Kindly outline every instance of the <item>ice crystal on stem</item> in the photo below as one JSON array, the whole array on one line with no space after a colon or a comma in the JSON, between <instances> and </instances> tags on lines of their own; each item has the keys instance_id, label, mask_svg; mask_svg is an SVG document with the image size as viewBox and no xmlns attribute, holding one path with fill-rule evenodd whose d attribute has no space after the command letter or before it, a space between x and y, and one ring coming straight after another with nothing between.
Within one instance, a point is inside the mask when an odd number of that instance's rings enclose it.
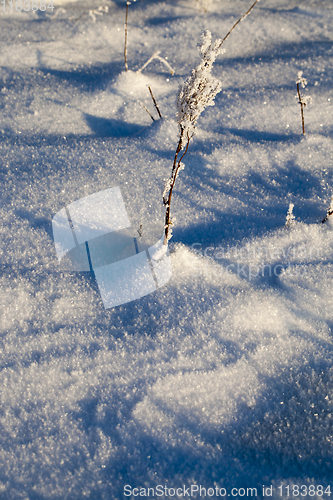
<instances>
[{"instance_id":1,"label":"ice crystal on stem","mask_svg":"<svg viewBox=\"0 0 333 500\"><path fill-rule=\"evenodd\" d=\"M298 78L296 82L296 84L301 84L302 88L305 88L307 84L307 80L301 75L303 75L303 71L299 71L297 77Z\"/></svg>"}]
</instances>

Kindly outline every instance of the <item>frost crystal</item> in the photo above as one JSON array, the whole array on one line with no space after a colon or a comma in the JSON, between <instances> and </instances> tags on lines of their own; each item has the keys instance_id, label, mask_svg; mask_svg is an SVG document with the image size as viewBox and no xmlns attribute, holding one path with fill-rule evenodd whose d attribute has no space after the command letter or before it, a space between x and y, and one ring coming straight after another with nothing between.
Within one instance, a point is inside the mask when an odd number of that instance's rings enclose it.
<instances>
[{"instance_id":1,"label":"frost crystal","mask_svg":"<svg viewBox=\"0 0 333 500\"><path fill-rule=\"evenodd\" d=\"M217 56L223 52L221 48L222 41L218 38L213 45L210 31L203 32L199 49L202 59L201 63L193 70L190 76L180 87L177 99L177 120L179 125L182 138L181 147L183 148L187 141L195 135L195 129L197 120L204 109L208 106L214 105L214 100L217 93L221 91L221 85L219 81L211 75L212 66L215 61Z\"/></svg>"}]
</instances>

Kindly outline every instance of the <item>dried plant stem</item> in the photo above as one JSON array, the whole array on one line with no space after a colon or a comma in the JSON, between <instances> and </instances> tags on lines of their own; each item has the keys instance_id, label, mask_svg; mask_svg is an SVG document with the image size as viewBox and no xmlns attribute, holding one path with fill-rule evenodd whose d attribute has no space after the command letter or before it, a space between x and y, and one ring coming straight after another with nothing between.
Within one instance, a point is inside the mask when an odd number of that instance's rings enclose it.
<instances>
[{"instance_id":1,"label":"dried plant stem","mask_svg":"<svg viewBox=\"0 0 333 500\"><path fill-rule=\"evenodd\" d=\"M155 107L158 113L160 119L162 119L162 116L156 101L154 97L153 93L150 86L148 86L149 91L153 101Z\"/></svg>"},{"instance_id":2,"label":"dried plant stem","mask_svg":"<svg viewBox=\"0 0 333 500\"><path fill-rule=\"evenodd\" d=\"M256 0L245 14L238 19L238 20L233 26L230 30L222 40L219 46L220 47L229 36L236 26L249 14L254 7L260 0Z\"/></svg>"},{"instance_id":3,"label":"dried plant stem","mask_svg":"<svg viewBox=\"0 0 333 500\"><path fill-rule=\"evenodd\" d=\"M148 114L152 120L153 121L155 121L154 117L152 115L147 108L141 101L140 104L145 110Z\"/></svg>"},{"instance_id":4,"label":"dried plant stem","mask_svg":"<svg viewBox=\"0 0 333 500\"><path fill-rule=\"evenodd\" d=\"M302 98L300 92L300 87L298 82L297 84L297 89L299 101L300 107L301 105L301 110L302 126L302 130L304 135L305 133L305 128L304 117L304 113L303 109L305 105L302 100Z\"/></svg>"},{"instance_id":5,"label":"dried plant stem","mask_svg":"<svg viewBox=\"0 0 333 500\"><path fill-rule=\"evenodd\" d=\"M170 64L166 61L167 60L163 58L158 55L157 54L156 59L158 59L160 61L169 69L172 76L174 75L174 71Z\"/></svg>"},{"instance_id":6,"label":"dried plant stem","mask_svg":"<svg viewBox=\"0 0 333 500\"><path fill-rule=\"evenodd\" d=\"M192 137L188 137L186 145L183 153L180 159L178 161L178 156L182 148L182 143L184 130L182 128L179 141L175 155L173 165L171 177L172 181L171 182L170 187L167 198L163 198L164 205L166 206L165 227L164 245L167 245L169 238L169 231L172 224L170 214L171 216L171 202L173 189L175 184L178 172L181 165L181 162L188 150L189 144Z\"/></svg>"},{"instance_id":7,"label":"dried plant stem","mask_svg":"<svg viewBox=\"0 0 333 500\"><path fill-rule=\"evenodd\" d=\"M125 37L124 54L125 66L125 70L128 71L127 54L128 33L128 19L129 1L127 0L126 3L126 8L125 23L124 27L125 31Z\"/></svg>"},{"instance_id":8,"label":"dried plant stem","mask_svg":"<svg viewBox=\"0 0 333 500\"><path fill-rule=\"evenodd\" d=\"M175 74L174 73L174 71L170 64L163 58L159 56L160 52L161 51L156 51L143 65L137 72L137 73L141 73L154 59L157 59L161 61L170 71L171 75Z\"/></svg>"}]
</instances>

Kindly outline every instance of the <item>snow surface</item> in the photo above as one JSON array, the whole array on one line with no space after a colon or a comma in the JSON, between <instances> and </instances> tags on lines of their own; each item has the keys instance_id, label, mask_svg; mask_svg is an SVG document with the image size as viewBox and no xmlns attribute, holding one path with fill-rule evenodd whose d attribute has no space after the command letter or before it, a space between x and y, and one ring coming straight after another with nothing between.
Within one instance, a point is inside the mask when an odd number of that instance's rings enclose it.
<instances>
[{"instance_id":1,"label":"snow surface","mask_svg":"<svg viewBox=\"0 0 333 500\"><path fill-rule=\"evenodd\" d=\"M163 233L162 189L171 172L173 156L178 141L175 102L177 90L200 60L197 47L202 30L209 29L214 38L223 37L252 3L244 0L201 1L185 0L136 2L130 5L128 59L131 72L124 74L124 1L54 2L64 6L56 14L1 12L0 91L1 258L0 497L6 499L124 499L124 487L180 487L196 484L206 487L257 488L260 498L263 484L275 486L272 498L280 498L278 485L329 485L333 475L333 398L332 333L333 239L332 222L321 224L330 203L333 183L332 151L333 6L331 0L262 0L228 38L212 72L223 83L214 105L202 114L173 195L172 215L176 218L169 247L173 271L171 282L146 297L106 311L93 276L88 272L65 272L59 267L52 232L52 217L70 203L114 186L120 186L130 220L142 227L149 246L157 242ZM312 102L305 110L306 134L303 138L295 81L302 70ZM135 73L157 49L176 71L172 77L160 60L155 60L141 73ZM150 84L165 119L158 120L146 85ZM289 228L284 227L289 204L293 203L296 222ZM88 10L107 5L110 11L93 19ZM150 110L154 123L139 102Z\"/></svg>"}]
</instances>

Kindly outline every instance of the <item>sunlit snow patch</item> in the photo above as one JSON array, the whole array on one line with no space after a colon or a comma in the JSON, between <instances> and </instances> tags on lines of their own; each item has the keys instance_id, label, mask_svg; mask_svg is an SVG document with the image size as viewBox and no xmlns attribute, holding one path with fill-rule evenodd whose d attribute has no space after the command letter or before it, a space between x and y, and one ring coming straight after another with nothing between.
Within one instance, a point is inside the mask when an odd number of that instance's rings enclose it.
<instances>
[{"instance_id":1,"label":"sunlit snow patch","mask_svg":"<svg viewBox=\"0 0 333 500\"><path fill-rule=\"evenodd\" d=\"M70 204L55 214L52 224L56 252L59 261L64 269L79 271L90 271L94 273L105 309L129 302L149 294L165 284L170 280L172 272L171 263L167 248L163 244L163 238L151 246L147 244L147 240L135 235L130 222L120 188L116 186L82 198Z\"/></svg>"}]
</instances>

